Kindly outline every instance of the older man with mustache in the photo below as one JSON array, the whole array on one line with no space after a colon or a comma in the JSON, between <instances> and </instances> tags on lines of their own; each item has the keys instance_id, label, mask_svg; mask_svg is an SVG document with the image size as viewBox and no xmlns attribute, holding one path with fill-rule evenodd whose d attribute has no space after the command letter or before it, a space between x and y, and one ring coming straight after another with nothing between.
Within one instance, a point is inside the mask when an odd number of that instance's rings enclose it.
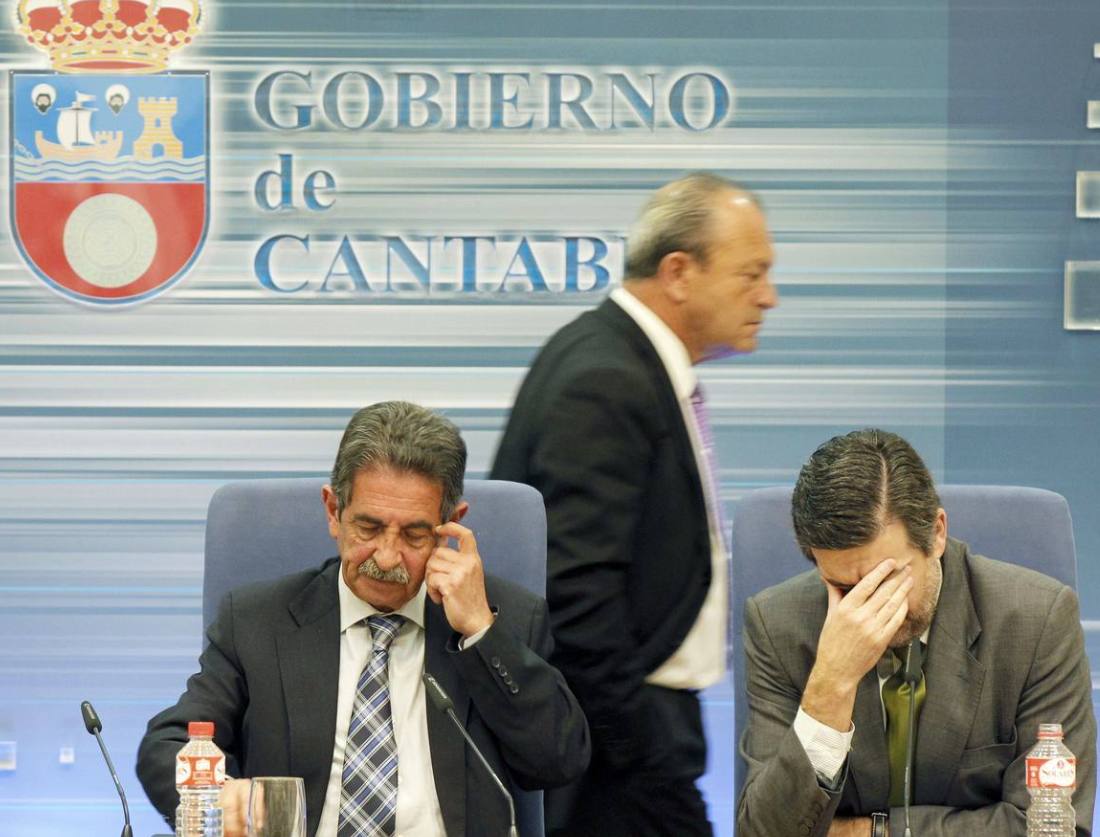
<instances>
[{"instance_id":1,"label":"older man with mustache","mask_svg":"<svg viewBox=\"0 0 1100 837\"><path fill-rule=\"evenodd\" d=\"M216 743L226 752L228 781L222 793L227 837L242 836L251 775L295 775L305 779L309 837L358 837L399 834L408 837L505 834L509 826L506 805L480 764L466 758L462 738L438 712L427 710L421 675L426 669L444 684L472 736L511 791L568 783L585 769L589 756L588 730L583 714L561 675L545 661L552 647L545 601L516 586L484 574L473 533L459 522L469 506L461 499L467 448L451 421L406 402L385 402L360 410L347 426L322 500L340 555L311 570L231 592L222 604L195 673L177 704L152 719L139 751L138 774L154 806L169 820L178 801L173 783L175 754L185 741L188 720L214 721Z\"/></svg>"}]
</instances>

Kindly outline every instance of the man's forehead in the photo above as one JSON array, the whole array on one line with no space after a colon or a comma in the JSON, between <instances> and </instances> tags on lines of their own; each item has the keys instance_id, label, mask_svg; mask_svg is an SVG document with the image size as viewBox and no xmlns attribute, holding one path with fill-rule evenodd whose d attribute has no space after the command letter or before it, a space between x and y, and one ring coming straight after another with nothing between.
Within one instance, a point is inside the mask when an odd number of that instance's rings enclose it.
<instances>
[{"instance_id":1,"label":"man's forehead","mask_svg":"<svg viewBox=\"0 0 1100 837\"><path fill-rule=\"evenodd\" d=\"M715 209L711 216L711 224L710 233L712 241L726 241L752 247L760 251L762 256L771 257L771 242L766 217L758 206L748 198L735 193L729 193L716 201Z\"/></svg>"},{"instance_id":2,"label":"man's forehead","mask_svg":"<svg viewBox=\"0 0 1100 837\"><path fill-rule=\"evenodd\" d=\"M383 466L362 469L356 473L351 503L358 506L368 504L396 508L407 508L431 505L437 514L443 491L441 482L412 471L399 470Z\"/></svg>"}]
</instances>

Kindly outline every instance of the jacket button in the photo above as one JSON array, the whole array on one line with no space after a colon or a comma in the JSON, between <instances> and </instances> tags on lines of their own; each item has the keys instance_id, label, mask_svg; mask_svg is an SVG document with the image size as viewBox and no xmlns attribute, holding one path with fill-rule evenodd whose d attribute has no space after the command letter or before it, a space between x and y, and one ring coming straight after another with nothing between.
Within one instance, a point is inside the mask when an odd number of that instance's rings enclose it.
<instances>
[{"instance_id":1,"label":"jacket button","mask_svg":"<svg viewBox=\"0 0 1100 837\"><path fill-rule=\"evenodd\" d=\"M520 690L519 686L513 683L510 686L510 693L514 695L517 694Z\"/></svg>"},{"instance_id":2,"label":"jacket button","mask_svg":"<svg viewBox=\"0 0 1100 837\"><path fill-rule=\"evenodd\" d=\"M500 676L507 679L508 675L508 670L503 666L499 666L499 672Z\"/></svg>"},{"instance_id":3,"label":"jacket button","mask_svg":"<svg viewBox=\"0 0 1100 837\"><path fill-rule=\"evenodd\" d=\"M493 668L499 669L501 664L499 656L494 656L490 658L490 662Z\"/></svg>"}]
</instances>

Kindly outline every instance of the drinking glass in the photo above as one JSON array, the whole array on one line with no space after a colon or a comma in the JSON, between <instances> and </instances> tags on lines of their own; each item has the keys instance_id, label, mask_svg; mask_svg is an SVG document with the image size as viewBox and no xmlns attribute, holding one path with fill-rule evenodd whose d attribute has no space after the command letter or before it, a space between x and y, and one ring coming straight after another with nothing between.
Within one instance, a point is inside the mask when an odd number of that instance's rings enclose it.
<instances>
[{"instance_id":1,"label":"drinking glass","mask_svg":"<svg viewBox=\"0 0 1100 837\"><path fill-rule=\"evenodd\" d=\"M306 812L303 779L295 777L255 777L251 781L247 821L247 837L306 837Z\"/></svg>"}]
</instances>

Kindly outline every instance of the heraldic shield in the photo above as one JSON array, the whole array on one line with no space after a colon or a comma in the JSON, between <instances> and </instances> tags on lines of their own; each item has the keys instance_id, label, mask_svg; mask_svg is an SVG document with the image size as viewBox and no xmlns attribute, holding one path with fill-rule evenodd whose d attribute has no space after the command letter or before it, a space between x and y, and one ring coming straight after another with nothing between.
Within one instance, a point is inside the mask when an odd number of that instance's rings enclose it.
<instances>
[{"instance_id":1,"label":"heraldic shield","mask_svg":"<svg viewBox=\"0 0 1100 837\"><path fill-rule=\"evenodd\" d=\"M185 274L204 244L209 218L209 75L205 72L165 72L147 75L73 74L12 70L10 88L11 221L13 236L30 268L56 290L80 301L109 304L136 303L161 293Z\"/></svg>"}]
</instances>

